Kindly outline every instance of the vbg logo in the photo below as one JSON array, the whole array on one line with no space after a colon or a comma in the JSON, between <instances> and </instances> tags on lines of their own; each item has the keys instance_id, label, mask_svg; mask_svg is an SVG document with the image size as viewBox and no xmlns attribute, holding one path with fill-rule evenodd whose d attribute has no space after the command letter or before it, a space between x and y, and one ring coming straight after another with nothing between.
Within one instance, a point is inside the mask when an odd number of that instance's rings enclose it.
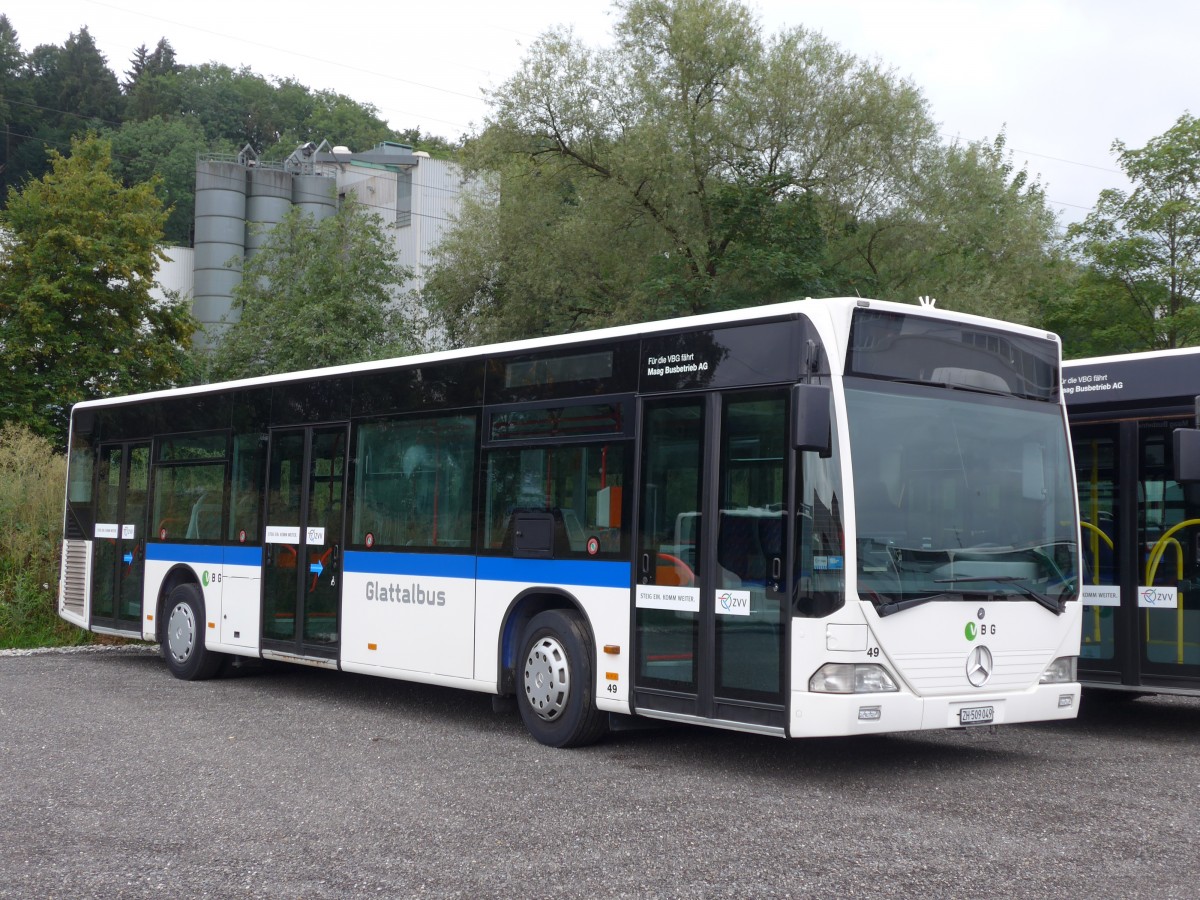
<instances>
[{"instance_id":1,"label":"vbg logo","mask_svg":"<svg viewBox=\"0 0 1200 900\"><path fill-rule=\"evenodd\" d=\"M964 631L965 636L968 641L974 641L978 633L978 629L976 623L973 621L967 621Z\"/></svg>"},{"instance_id":2,"label":"vbg logo","mask_svg":"<svg viewBox=\"0 0 1200 900\"><path fill-rule=\"evenodd\" d=\"M210 583L210 577L209 573L206 569L202 574L202 583L204 587L208 587Z\"/></svg>"}]
</instances>

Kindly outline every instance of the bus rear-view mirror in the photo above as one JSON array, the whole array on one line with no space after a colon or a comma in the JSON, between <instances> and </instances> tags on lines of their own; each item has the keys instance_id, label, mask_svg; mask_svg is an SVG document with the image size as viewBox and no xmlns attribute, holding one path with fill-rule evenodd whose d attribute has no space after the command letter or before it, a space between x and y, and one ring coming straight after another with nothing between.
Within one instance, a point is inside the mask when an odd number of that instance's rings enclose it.
<instances>
[{"instance_id":1,"label":"bus rear-view mirror","mask_svg":"<svg viewBox=\"0 0 1200 900\"><path fill-rule=\"evenodd\" d=\"M1183 428L1174 430L1173 439L1174 461L1174 480L1181 484L1196 483L1200 482L1200 429L1188 428Z\"/></svg>"},{"instance_id":2,"label":"bus rear-view mirror","mask_svg":"<svg viewBox=\"0 0 1200 900\"><path fill-rule=\"evenodd\" d=\"M830 411L831 389L826 385L803 383L792 386L792 446L800 450L818 451L822 456L828 456L831 452L831 420Z\"/></svg>"}]
</instances>

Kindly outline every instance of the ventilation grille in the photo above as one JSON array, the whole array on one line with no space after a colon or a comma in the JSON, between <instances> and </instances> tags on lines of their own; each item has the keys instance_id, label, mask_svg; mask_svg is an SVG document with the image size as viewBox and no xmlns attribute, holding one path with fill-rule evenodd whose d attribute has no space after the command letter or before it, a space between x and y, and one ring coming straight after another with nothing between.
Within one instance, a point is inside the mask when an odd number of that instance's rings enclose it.
<instances>
[{"instance_id":1,"label":"ventilation grille","mask_svg":"<svg viewBox=\"0 0 1200 900\"><path fill-rule=\"evenodd\" d=\"M86 541L68 540L64 542L62 584L60 600L60 614L82 621L85 615L88 577L88 563L90 543Z\"/></svg>"}]
</instances>

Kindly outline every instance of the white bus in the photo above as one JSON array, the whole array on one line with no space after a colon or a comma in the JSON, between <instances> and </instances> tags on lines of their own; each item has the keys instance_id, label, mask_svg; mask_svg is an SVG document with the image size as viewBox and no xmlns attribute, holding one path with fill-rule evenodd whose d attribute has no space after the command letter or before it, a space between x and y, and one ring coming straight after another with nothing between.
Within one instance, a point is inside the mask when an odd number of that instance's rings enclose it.
<instances>
[{"instance_id":1,"label":"white bus","mask_svg":"<svg viewBox=\"0 0 1200 900\"><path fill-rule=\"evenodd\" d=\"M512 696L533 737L549 746L581 746L632 715L791 737L862 734L1074 717L1080 628L1078 518L1060 378L1060 345L1054 334L939 310L859 299L818 300L78 404L72 412L60 606L61 617L91 631L159 642L170 672L183 679L208 678L237 656L278 660Z\"/></svg>"}]
</instances>

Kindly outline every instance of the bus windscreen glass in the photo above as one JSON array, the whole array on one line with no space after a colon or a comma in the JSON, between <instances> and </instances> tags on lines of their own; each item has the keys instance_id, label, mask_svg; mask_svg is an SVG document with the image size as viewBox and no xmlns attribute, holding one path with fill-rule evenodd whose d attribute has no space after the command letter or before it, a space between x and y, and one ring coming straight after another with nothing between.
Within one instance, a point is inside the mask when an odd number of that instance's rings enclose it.
<instances>
[{"instance_id":1,"label":"bus windscreen glass","mask_svg":"<svg viewBox=\"0 0 1200 900\"><path fill-rule=\"evenodd\" d=\"M1077 593L1075 508L1072 475L1060 409L1057 405L909 385L891 385L847 379L846 402L855 481L859 592L886 613L929 600L975 600L986 597L1036 600L1056 612Z\"/></svg>"}]
</instances>

